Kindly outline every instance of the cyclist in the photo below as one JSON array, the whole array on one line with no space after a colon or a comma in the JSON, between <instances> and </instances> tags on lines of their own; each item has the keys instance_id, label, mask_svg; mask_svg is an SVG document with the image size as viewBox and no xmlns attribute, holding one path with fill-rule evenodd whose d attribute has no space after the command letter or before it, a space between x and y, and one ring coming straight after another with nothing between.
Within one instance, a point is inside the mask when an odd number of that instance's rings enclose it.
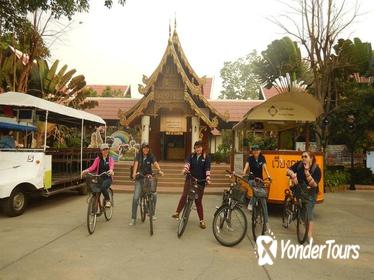
<instances>
[{"instance_id":1,"label":"cyclist","mask_svg":"<svg viewBox=\"0 0 374 280\"><path fill-rule=\"evenodd\" d=\"M131 221L129 225L132 226L136 224L137 210L138 205L140 197L142 193L142 186L143 178L138 177L135 175L140 174L144 176L148 175L152 175L153 171L152 170L152 163L162 177L163 173L155 157L151 152L150 147L148 143L142 143L140 152L136 155L132 172L132 177L135 181L134 194L133 196ZM157 194L156 191L156 184L155 180L152 180L152 184L151 189L153 193L154 197L154 212L156 209ZM153 218L155 221L156 217L154 214Z\"/></svg>"},{"instance_id":2,"label":"cyclist","mask_svg":"<svg viewBox=\"0 0 374 280\"><path fill-rule=\"evenodd\" d=\"M321 170L316 162L315 156L312 152L308 151L304 151L302 154L302 160L297 162L293 165L287 170L287 176L291 177L292 185L291 189L295 196L300 196L300 192L294 186L299 185L303 191L307 192L306 207L307 215L309 219L308 242L312 239L313 229L313 212L318 192L319 192L318 185L321 179Z\"/></svg>"},{"instance_id":3,"label":"cyclist","mask_svg":"<svg viewBox=\"0 0 374 280\"><path fill-rule=\"evenodd\" d=\"M204 152L203 145L203 141L196 141L194 144L194 151L186 160L184 168L182 173L186 174L190 172L192 176L199 180L206 180L207 183L210 184L210 177L211 161L209 156ZM205 183L200 183L198 184L203 187L197 190L198 197L195 201L200 223L200 227L205 230L206 224L204 220L204 216L202 203L202 199L204 192ZM188 192L190 187L189 180L186 178L183 192L179 201L176 211L177 212L171 216L177 219L179 218L179 214L183 208L186 202Z\"/></svg>"},{"instance_id":4,"label":"cyclist","mask_svg":"<svg viewBox=\"0 0 374 280\"><path fill-rule=\"evenodd\" d=\"M266 162L265 158L261 153L260 146L255 144L251 147L252 155L247 157L247 161L243 170L243 176L247 175L251 172L257 178L263 179L263 170L265 170L267 176L271 181L271 177L266 166ZM270 231L268 220L268 212L266 198L262 198L261 200L263 208L264 215L264 219L266 226L267 230ZM256 202L256 197L252 196L247 208L251 211L253 206ZM255 182L251 177L248 182L250 186L254 186Z\"/></svg>"},{"instance_id":5,"label":"cyclist","mask_svg":"<svg viewBox=\"0 0 374 280\"><path fill-rule=\"evenodd\" d=\"M114 174L114 161L109 155L109 145L105 143L104 143L100 145L100 150L101 152L97 158L96 158L91 166L82 172L82 176L88 173L96 172L96 174L100 174L104 172L109 172L110 176L105 174L101 176L102 180L101 191L104 196L105 200L105 207L111 207L111 204L109 195L108 190L112 183L112 177Z\"/></svg>"}]
</instances>

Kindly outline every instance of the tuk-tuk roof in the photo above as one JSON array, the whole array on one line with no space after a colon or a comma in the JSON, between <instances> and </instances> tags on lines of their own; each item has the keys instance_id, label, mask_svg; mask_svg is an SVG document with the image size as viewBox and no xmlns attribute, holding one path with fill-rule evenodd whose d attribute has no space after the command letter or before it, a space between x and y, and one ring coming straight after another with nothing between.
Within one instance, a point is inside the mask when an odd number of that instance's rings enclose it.
<instances>
[{"instance_id":1,"label":"tuk-tuk roof","mask_svg":"<svg viewBox=\"0 0 374 280\"><path fill-rule=\"evenodd\" d=\"M16 92L9 92L0 94L0 105L6 105L14 107L22 107L35 108L40 110L47 111L50 113L54 113L59 115L58 119L64 122L64 118L61 119L62 116L66 116L66 119L76 119L83 120L99 124L105 124L105 121L100 117L96 115L79 110L71 108L66 106L42 99L28 94Z\"/></svg>"}]
</instances>

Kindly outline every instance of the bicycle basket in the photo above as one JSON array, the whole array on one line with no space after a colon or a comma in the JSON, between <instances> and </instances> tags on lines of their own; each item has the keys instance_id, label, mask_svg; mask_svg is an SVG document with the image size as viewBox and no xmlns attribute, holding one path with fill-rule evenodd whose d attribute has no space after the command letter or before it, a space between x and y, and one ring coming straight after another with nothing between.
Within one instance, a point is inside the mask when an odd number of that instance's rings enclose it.
<instances>
[{"instance_id":1,"label":"bicycle basket","mask_svg":"<svg viewBox=\"0 0 374 280\"><path fill-rule=\"evenodd\" d=\"M101 191L101 181L100 179L96 177L92 177L88 176L86 180L87 184L89 187L91 191L91 192L96 193Z\"/></svg>"},{"instance_id":2,"label":"bicycle basket","mask_svg":"<svg viewBox=\"0 0 374 280\"><path fill-rule=\"evenodd\" d=\"M268 188L264 186L265 185L259 182L256 182L254 186L252 186L253 193L254 197L261 198L267 198L268 196Z\"/></svg>"},{"instance_id":3,"label":"bicycle basket","mask_svg":"<svg viewBox=\"0 0 374 280\"><path fill-rule=\"evenodd\" d=\"M231 191L231 198L242 204L246 203L246 190L245 190L239 186L235 186Z\"/></svg>"},{"instance_id":4,"label":"bicycle basket","mask_svg":"<svg viewBox=\"0 0 374 280\"><path fill-rule=\"evenodd\" d=\"M153 177L151 178L144 178L142 188L144 193L145 192L156 192L157 186L157 178Z\"/></svg>"}]
</instances>

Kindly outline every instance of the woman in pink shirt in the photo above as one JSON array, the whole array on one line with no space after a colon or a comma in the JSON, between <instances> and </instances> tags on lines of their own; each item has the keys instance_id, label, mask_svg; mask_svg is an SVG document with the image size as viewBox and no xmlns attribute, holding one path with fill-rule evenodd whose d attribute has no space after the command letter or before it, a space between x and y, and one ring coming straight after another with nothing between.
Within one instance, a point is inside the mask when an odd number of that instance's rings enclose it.
<instances>
[{"instance_id":1,"label":"woman in pink shirt","mask_svg":"<svg viewBox=\"0 0 374 280\"><path fill-rule=\"evenodd\" d=\"M101 176L102 181L102 185L101 190L103 194L106 201L105 206L106 207L110 207L111 205L108 190L112 183L112 177L114 174L113 170L114 168L114 160L110 157L109 156L109 145L105 143L100 146L100 148L101 154L96 158L91 166L82 172L82 175L95 172L96 174L100 174L104 172L108 172L110 175L105 174Z\"/></svg>"}]
</instances>

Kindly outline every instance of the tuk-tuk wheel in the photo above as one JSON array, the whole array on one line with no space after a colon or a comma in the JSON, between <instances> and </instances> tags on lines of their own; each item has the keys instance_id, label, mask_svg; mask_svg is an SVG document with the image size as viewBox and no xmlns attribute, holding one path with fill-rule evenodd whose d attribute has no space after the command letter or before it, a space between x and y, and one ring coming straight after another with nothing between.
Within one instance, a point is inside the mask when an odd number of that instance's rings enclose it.
<instances>
[{"instance_id":1,"label":"tuk-tuk wheel","mask_svg":"<svg viewBox=\"0 0 374 280\"><path fill-rule=\"evenodd\" d=\"M25 191L22 187L16 187L8 198L4 199L3 206L3 207L5 214L11 217L18 216L24 213L28 203L28 197Z\"/></svg>"}]
</instances>

